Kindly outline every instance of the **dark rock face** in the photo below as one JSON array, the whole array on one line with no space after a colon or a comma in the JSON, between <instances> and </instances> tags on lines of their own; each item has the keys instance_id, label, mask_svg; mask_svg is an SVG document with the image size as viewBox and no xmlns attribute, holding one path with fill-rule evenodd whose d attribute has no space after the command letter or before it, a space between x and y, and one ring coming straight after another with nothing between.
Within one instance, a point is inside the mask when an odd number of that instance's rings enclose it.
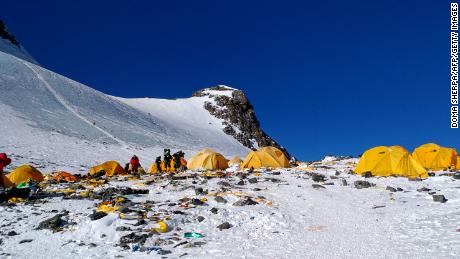
<instances>
[{"instance_id":1,"label":"dark rock face","mask_svg":"<svg viewBox=\"0 0 460 259\"><path fill-rule=\"evenodd\" d=\"M1 19L0 22L0 37L4 39L8 40L13 44L19 48L20 48L20 44L19 43L12 34L7 31L6 26L5 26L3 21Z\"/></svg>"},{"instance_id":2,"label":"dark rock face","mask_svg":"<svg viewBox=\"0 0 460 259\"><path fill-rule=\"evenodd\" d=\"M216 104L209 102L205 103L204 108L209 111L211 115L223 120L224 127L223 131L227 134L233 137L245 146L251 149L256 149L256 144L260 147L273 146L283 151L289 160L291 157L287 151L261 129L260 124L255 114L253 106L242 91L233 89L225 86L217 86L196 91L192 96L197 97L207 96L214 99ZM207 90L227 92L231 92L231 97L224 94L221 95L209 93Z\"/></svg>"}]
</instances>

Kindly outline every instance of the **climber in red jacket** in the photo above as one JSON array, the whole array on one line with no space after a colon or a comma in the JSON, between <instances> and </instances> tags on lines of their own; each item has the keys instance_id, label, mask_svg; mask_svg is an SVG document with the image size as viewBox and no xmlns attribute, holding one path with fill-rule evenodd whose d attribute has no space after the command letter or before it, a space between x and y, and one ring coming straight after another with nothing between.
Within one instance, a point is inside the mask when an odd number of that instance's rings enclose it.
<instances>
[{"instance_id":1,"label":"climber in red jacket","mask_svg":"<svg viewBox=\"0 0 460 259\"><path fill-rule=\"evenodd\" d=\"M130 162L130 166L128 171L130 171L127 173L134 173L138 172L138 170L141 166L139 160L139 158L135 155L131 158Z\"/></svg>"},{"instance_id":2,"label":"climber in red jacket","mask_svg":"<svg viewBox=\"0 0 460 259\"><path fill-rule=\"evenodd\" d=\"M4 153L0 153L0 187L6 188L5 187L5 185L3 177L3 168L10 164L11 163L11 159L7 157L8 156Z\"/></svg>"}]
</instances>

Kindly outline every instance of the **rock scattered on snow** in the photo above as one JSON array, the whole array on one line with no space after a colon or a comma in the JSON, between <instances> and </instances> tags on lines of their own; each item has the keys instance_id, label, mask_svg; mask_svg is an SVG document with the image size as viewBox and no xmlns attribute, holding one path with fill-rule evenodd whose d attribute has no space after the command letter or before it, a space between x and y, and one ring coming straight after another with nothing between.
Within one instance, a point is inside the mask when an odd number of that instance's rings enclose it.
<instances>
[{"instance_id":1,"label":"rock scattered on snow","mask_svg":"<svg viewBox=\"0 0 460 259\"><path fill-rule=\"evenodd\" d=\"M445 197L444 195L439 195L439 194L437 195L433 195L432 198L433 196L433 201L438 202L444 203L448 201Z\"/></svg>"},{"instance_id":2,"label":"rock scattered on snow","mask_svg":"<svg viewBox=\"0 0 460 259\"><path fill-rule=\"evenodd\" d=\"M217 226L218 229L222 231L222 230L231 228L232 226L229 222L225 222Z\"/></svg>"},{"instance_id":3,"label":"rock scattered on snow","mask_svg":"<svg viewBox=\"0 0 460 259\"><path fill-rule=\"evenodd\" d=\"M312 174L312 180L316 182L321 182L325 181L325 176L321 174L313 173Z\"/></svg>"},{"instance_id":4,"label":"rock scattered on snow","mask_svg":"<svg viewBox=\"0 0 460 259\"><path fill-rule=\"evenodd\" d=\"M224 198L220 196L216 196L215 199L216 202L221 203L225 203L223 204L227 203L227 200Z\"/></svg>"},{"instance_id":5,"label":"rock scattered on snow","mask_svg":"<svg viewBox=\"0 0 460 259\"><path fill-rule=\"evenodd\" d=\"M367 181L359 180L358 180L354 182L354 186L358 189L369 188L374 186L376 185Z\"/></svg>"},{"instance_id":6,"label":"rock scattered on snow","mask_svg":"<svg viewBox=\"0 0 460 259\"><path fill-rule=\"evenodd\" d=\"M387 190L391 192L396 192L397 191L394 187L388 186L387 185L386 190Z\"/></svg>"},{"instance_id":7,"label":"rock scattered on snow","mask_svg":"<svg viewBox=\"0 0 460 259\"><path fill-rule=\"evenodd\" d=\"M241 198L237 201L234 203L233 202L233 206L241 206L252 205L256 205L259 203L253 200L249 197L244 197L242 198Z\"/></svg>"},{"instance_id":8,"label":"rock scattered on snow","mask_svg":"<svg viewBox=\"0 0 460 259\"><path fill-rule=\"evenodd\" d=\"M64 216L61 214L57 214L51 218L48 219L41 222L37 228L38 229L50 229L54 231L59 231L67 222L60 217Z\"/></svg>"},{"instance_id":9,"label":"rock scattered on snow","mask_svg":"<svg viewBox=\"0 0 460 259\"><path fill-rule=\"evenodd\" d=\"M89 215L89 218L94 221L95 220L101 219L102 218L108 215L107 213L100 211L101 212L94 211L93 213Z\"/></svg>"},{"instance_id":10,"label":"rock scattered on snow","mask_svg":"<svg viewBox=\"0 0 460 259\"><path fill-rule=\"evenodd\" d=\"M315 189L320 189L320 188L324 189L327 188L323 186L318 184L312 184L312 187Z\"/></svg>"}]
</instances>

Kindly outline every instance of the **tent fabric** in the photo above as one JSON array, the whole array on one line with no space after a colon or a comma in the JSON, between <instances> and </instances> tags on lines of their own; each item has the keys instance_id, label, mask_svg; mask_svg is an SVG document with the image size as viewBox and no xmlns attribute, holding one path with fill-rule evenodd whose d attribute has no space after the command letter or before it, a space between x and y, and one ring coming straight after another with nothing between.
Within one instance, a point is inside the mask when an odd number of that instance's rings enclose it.
<instances>
[{"instance_id":1,"label":"tent fabric","mask_svg":"<svg viewBox=\"0 0 460 259\"><path fill-rule=\"evenodd\" d=\"M11 182L9 178L4 175L0 176L3 178L4 187L7 188L14 187L15 185L15 184Z\"/></svg>"},{"instance_id":2,"label":"tent fabric","mask_svg":"<svg viewBox=\"0 0 460 259\"><path fill-rule=\"evenodd\" d=\"M411 178L424 178L428 177L426 170L412 157L408 151L398 146L394 146L390 147L386 146L379 146L366 150L361 157L354 171L357 174L362 174L366 172L371 172L375 176L389 176L394 175L403 176Z\"/></svg>"},{"instance_id":3,"label":"tent fabric","mask_svg":"<svg viewBox=\"0 0 460 259\"><path fill-rule=\"evenodd\" d=\"M104 170L106 174L104 175L108 176L121 175L126 175L127 173L119 163L115 161L108 161L93 167L88 171L88 175L92 176L101 171Z\"/></svg>"},{"instance_id":4,"label":"tent fabric","mask_svg":"<svg viewBox=\"0 0 460 259\"><path fill-rule=\"evenodd\" d=\"M228 162L223 155L214 151L214 150L209 149L206 149L199 151L196 155L189 159L188 163L187 164L188 169L193 170L203 169L210 170L223 170L227 168L228 168Z\"/></svg>"},{"instance_id":5,"label":"tent fabric","mask_svg":"<svg viewBox=\"0 0 460 259\"><path fill-rule=\"evenodd\" d=\"M30 180L32 180L36 182L40 182L44 180L44 177L42 173L34 167L30 165L21 165L15 169L9 174L7 176L10 181L16 185L21 184L19 183L27 182Z\"/></svg>"},{"instance_id":6,"label":"tent fabric","mask_svg":"<svg viewBox=\"0 0 460 259\"><path fill-rule=\"evenodd\" d=\"M239 156L234 156L230 161L229 159L228 164L229 166L236 165L240 165L243 161Z\"/></svg>"},{"instance_id":7,"label":"tent fabric","mask_svg":"<svg viewBox=\"0 0 460 259\"><path fill-rule=\"evenodd\" d=\"M441 170L445 170L451 168L456 168L457 164L457 158L458 154L456 150L452 148L442 147L436 144L432 143L428 143L418 147L413 151L412 155L424 168L436 171Z\"/></svg>"},{"instance_id":8,"label":"tent fabric","mask_svg":"<svg viewBox=\"0 0 460 259\"><path fill-rule=\"evenodd\" d=\"M245 159L241 165L241 168L252 168L250 167L257 168L263 167L274 168L286 168L290 167L289 161L285 155L282 151L274 147L264 147L256 151L252 151L247 155Z\"/></svg>"},{"instance_id":9,"label":"tent fabric","mask_svg":"<svg viewBox=\"0 0 460 259\"><path fill-rule=\"evenodd\" d=\"M56 181L60 182L62 181L69 182L73 182L78 181L79 178L78 177L67 172L61 171L53 175L53 179Z\"/></svg>"},{"instance_id":10,"label":"tent fabric","mask_svg":"<svg viewBox=\"0 0 460 259\"><path fill-rule=\"evenodd\" d=\"M460 171L460 156L457 156L457 161L456 170L459 171Z\"/></svg>"}]
</instances>

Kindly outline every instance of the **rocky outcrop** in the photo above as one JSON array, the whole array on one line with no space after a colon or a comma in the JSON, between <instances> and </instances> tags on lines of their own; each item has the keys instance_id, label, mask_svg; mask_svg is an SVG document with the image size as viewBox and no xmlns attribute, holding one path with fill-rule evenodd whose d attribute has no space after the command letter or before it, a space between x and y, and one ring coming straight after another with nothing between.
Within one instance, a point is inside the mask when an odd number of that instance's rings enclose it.
<instances>
[{"instance_id":1,"label":"rocky outcrop","mask_svg":"<svg viewBox=\"0 0 460 259\"><path fill-rule=\"evenodd\" d=\"M0 22L0 37L4 39L8 40L14 45L19 48L20 48L20 44L19 43L12 34L8 32L4 23L1 19Z\"/></svg>"},{"instance_id":2,"label":"rocky outcrop","mask_svg":"<svg viewBox=\"0 0 460 259\"><path fill-rule=\"evenodd\" d=\"M253 106L242 91L227 86L219 85L219 86L203 89L196 92L191 96L198 97L208 96L212 101L205 102L204 108L210 112L214 116L223 120L223 131L227 134L232 136L245 146L253 150L266 146L273 146L278 148L284 152L289 159L290 155L286 149L281 146L261 129L260 124L256 117Z\"/></svg>"}]
</instances>

